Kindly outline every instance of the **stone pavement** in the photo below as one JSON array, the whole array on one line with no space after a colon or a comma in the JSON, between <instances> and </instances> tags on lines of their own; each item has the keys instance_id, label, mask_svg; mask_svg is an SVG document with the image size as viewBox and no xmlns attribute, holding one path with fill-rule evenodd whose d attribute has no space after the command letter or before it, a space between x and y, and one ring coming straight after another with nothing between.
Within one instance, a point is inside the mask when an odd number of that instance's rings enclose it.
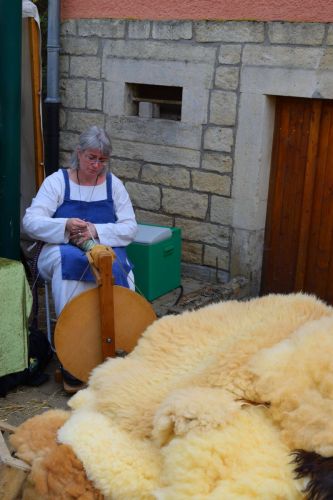
<instances>
[{"instance_id":1,"label":"stone pavement","mask_svg":"<svg viewBox=\"0 0 333 500\"><path fill-rule=\"evenodd\" d=\"M59 366L55 355L49 364L46 371L50 376L49 381L38 387L20 386L11 392L4 398L0 398L0 420L3 420L14 426L18 425L30 417L41 413L47 410L57 408L66 409L69 396L63 391L62 384L57 383L54 376L55 370ZM220 293L222 299L239 298L246 296L246 284L242 278L231 282L231 285L224 285L216 283L208 283L188 277L182 277L183 293L181 297L179 288L153 301L153 306L158 317L164 316L165 314L181 312L182 307L186 310L188 302L192 310L195 307L194 298L200 307L209 301L217 301L216 289L224 288ZM209 297L210 290L212 290L212 300ZM179 306L174 305L179 298Z\"/></svg>"}]
</instances>

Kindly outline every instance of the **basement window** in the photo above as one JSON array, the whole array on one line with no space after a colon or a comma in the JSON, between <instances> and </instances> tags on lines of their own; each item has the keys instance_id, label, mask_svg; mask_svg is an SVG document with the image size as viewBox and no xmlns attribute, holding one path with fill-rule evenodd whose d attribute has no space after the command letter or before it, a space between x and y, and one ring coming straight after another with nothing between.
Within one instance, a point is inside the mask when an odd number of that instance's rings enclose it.
<instances>
[{"instance_id":1,"label":"basement window","mask_svg":"<svg viewBox=\"0 0 333 500\"><path fill-rule=\"evenodd\" d=\"M128 100L128 106L127 108L131 116L139 116L145 118L155 118L179 121L181 120L182 105L182 87L144 84L130 83L126 83Z\"/></svg>"}]
</instances>

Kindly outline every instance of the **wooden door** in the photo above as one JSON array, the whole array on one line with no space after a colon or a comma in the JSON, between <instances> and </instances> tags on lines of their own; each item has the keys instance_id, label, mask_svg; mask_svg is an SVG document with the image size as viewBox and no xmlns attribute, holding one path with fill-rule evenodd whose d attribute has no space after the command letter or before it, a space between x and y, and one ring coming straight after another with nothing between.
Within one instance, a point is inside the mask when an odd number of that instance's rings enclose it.
<instances>
[{"instance_id":1,"label":"wooden door","mask_svg":"<svg viewBox=\"0 0 333 500\"><path fill-rule=\"evenodd\" d=\"M292 98L277 98L275 126L266 224L261 293L287 293L301 290L314 294L333 305L333 101Z\"/></svg>"}]
</instances>

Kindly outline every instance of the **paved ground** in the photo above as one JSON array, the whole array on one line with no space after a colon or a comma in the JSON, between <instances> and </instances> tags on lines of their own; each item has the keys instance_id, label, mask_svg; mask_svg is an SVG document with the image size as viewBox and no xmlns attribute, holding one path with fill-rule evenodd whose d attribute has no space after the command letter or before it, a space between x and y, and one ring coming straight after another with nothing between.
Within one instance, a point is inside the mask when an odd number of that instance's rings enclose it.
<instances>
[{"instance_id":1,"label":"paved ground","mask_svg":"<svg viewBox=\"0 0 333 500\"><path fill-rule=\"evenodd\" d=\"M65 409L69 398L63 390L62 385L55 382L54 373L57 366L57 360L53 359L49 364L46 371L50 376L49 381L41 386L35 387L20 386L4 398L0 398L0 420L4 420L13 425L17 425L32 416L53 408L61 408ZM180 289L176 289L153 302L153 306L157 315L160 317L166 314L170 308L174 305L180 293ZM184 289L184 294L192 293L201 289L206 283L186 277L182 278L182 285Z\"/></svg>"}]
</instances>

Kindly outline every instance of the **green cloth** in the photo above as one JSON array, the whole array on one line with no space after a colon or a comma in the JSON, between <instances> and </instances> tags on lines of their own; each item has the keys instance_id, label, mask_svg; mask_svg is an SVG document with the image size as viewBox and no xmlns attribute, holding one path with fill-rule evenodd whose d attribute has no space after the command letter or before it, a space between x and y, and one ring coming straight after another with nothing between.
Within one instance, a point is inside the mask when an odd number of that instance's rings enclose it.
<instances>
[{"instance_id":1,"label":"green cloth","mask_svg":"<svg viewBox=\"0 0 333 500\"><path fill-rule=\"evenodd\" d=\"M28 362L28 320L32 304L32 296L22 263L17 261L0 258L0 376L20 371L28 367Z\"/></svg>"}]
</instances>

